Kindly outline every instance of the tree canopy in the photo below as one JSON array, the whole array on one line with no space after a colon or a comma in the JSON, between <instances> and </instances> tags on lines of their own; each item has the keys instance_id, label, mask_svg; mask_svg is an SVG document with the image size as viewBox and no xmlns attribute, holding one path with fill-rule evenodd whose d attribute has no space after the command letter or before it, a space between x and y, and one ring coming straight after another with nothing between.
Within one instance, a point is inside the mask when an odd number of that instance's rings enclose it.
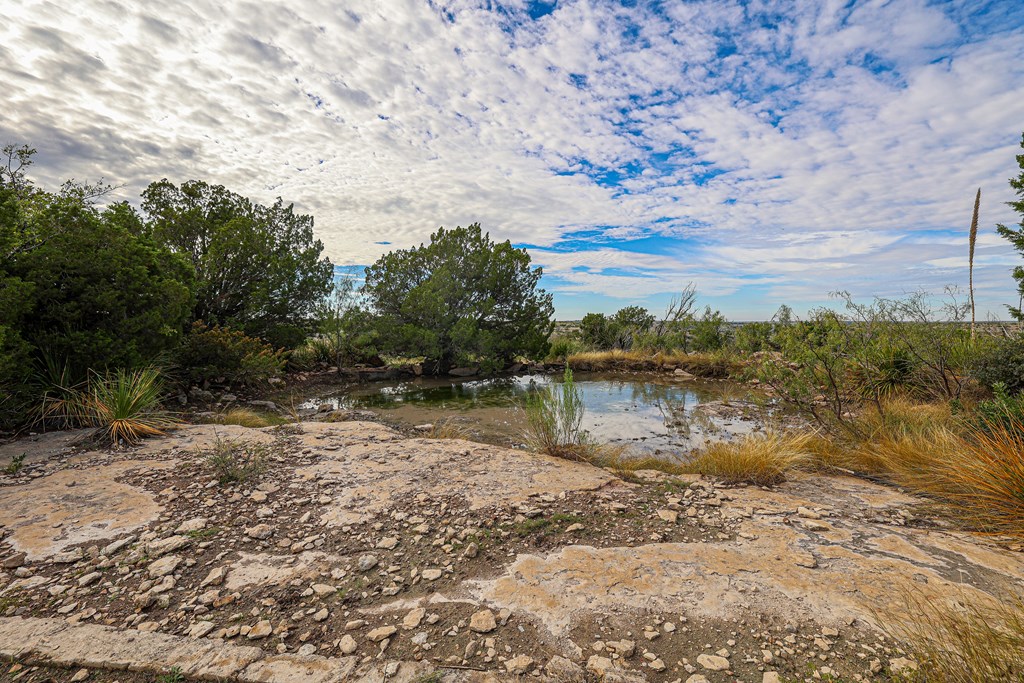
<instances>
[{"instance_id":1,"label":"tree canopy","mask_svg":"<svg viewBox=\"0 0 1024 683\"><path fill-rule=\"evenodd\" d=\"M1009 179L1009 183L1017 195L1018 199L1007 203L1021 216L1021 221L1015 229L1001 224L997 225L997 232L1011 243L1018 252L1024 255L1024 154L1020 154L1015 156L1018 165L1021 170L1017 177ZM1019 321L1024 321L1024 313L1020 302L1024 301L1024 266L1016 266L1012 272L1012 276L1017 281L1018 301L1017 306L1007 305L1008 309L1013 318ZM1020 146L1024 150L1024 134Z\"/></svg>"},{"instance_id":2,"label":"tree canopy","mask_svg":"<svg viewBox=\"0 0 1024 683\"><path fill-rule=\"evenodd\" d=\"M195 271L196 282L194 319L237 327L280 346L293 346L302 340L312 325L318 305L330 291L333 267L328 258L321 258L324 245L313 237L313 216L295 213L293 205L285 205L280 198L271 206L260 205L219 185L192 180L177 186L165 179L151 184L143 193L142 207L146 218L145 233L188 260Z\"/></svg>"},{"instance_id":3,"label":"tree canopy","mask_svg":"<svg viewBox=\"0 0 1024 683\"><path fill-rule=\"evenodd\" d=\"M478 224L448 230L441 228L431 236L429 245L390 252L365 270L364 294L387 334L381 336L382 349L396 354L425 356L431 371L443 372L460 363L480 362L488 369L497 369L520 355L538 357L546 353L553 311L552 296L537 287L543 270L530 267L530 258L525 249L512 247L510 242L494 243Z\"/></svg>"},{"instance_id":4,"label":"tree canopy","mask_svg":"<svg viewBox=\"0 0 1024 683\"><path fill-rule=\"evenodd\" d=\"M104 193L104 186L67 183L54 193L34 185L23 173L35 151L27 147L6 146L3 151L6 163L0 163L0 387L0 425L16 423L22 417L26 400L31 399L33 376L50 361L80 377L88 370L130 366L148 362L178 344L193 308L191 294L192 275L187 263L136 230L142 222L127 204L113 204L101 212L92 201Z\"/></svg>"}]
</instances>

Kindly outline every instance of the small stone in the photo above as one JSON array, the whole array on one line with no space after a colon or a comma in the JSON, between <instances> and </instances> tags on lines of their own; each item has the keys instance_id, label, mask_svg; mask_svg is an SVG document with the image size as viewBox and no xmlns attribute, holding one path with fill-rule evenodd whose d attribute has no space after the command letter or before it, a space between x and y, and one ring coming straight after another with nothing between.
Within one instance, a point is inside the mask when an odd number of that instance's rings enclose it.
<instances>
[{"instance_id":1,"label":"small stone","mask_svg":"<svg viewBox=\"0 0 1024 683\"><path fill-rule=\"evenodd\" d=\"M73 683L79 683L88 679L89 675L89 670L83 668L78 671L71 677L70 681Z\"/></svg>"},{"instance_id":2,"label":"small stone","mask_svg":"<svg viewBox=\"0 0 1024 683\"><path fill-rule=\"evenodd\" d=\"M384 626L371 630L367 635L368 639L373 642L379 642L394 635L399 630L394 626Z\"/></svg>"},{"instance_id":3,"label":"small stone","mask_svg":"<svg viewBox=\"0 0 1024 683\"><path fill-rule=\"evenodd\" d=\"M916 662L904 657L900 657L898 658L890 659L889 668L892 673L901 675L909 672L918 670L918 666Z\"/></svg>"},{"instance_id":4,"label":"small stone","mask_svg":"<svg viewBox=\"0 0 1024 683\"><path fill-rule=\"evenodd\" d=\"M588 660L586 666L587 671L593 674L599 679L603 678L605 675L613 666L612 660L608 658L597 655L593 655Z\"/></svg>"},{"instance_id":5,"label":"small stone","mask_svg":"<svg viewBox=\"0 0 1024 683\"><path fill-rule=\"evenodd\" d=\"M430 581L434 581L438 579L442 576L443 572L441 569L426 569L421 574L424 580Z\"/></svg>"},{"instance_id":6,"label":"small stone","mask_svg":"<svg viewBox=\"0 0 1024 683\"><path fill-rule=\"evenodd\" d=\"M505 667L508 673L514 675L522 675L527 673L534 664L534 660L530 657L526 655L519 655L505 662Z\"/></svg>"},{"instance_id":7,"label":"small stone","mask_svg":"<svg viewBox=\"0 0 1024 683\"><path fill-rule=\"evenodd\" d=\"M772 671L774 672L767 672L763 673L762 678L762 683L782 683L779 673Z\"/></svg>"},{"instance_id":8,"label":"small stone","mask_svg":"<svg viewBox=\"0 0 1024 683\"><path fill-rule=\"evenodd\" d=\"M355 652L357 648L357 644L352 635L346 634L340 639L338 646L340 651L345 655L349 655Z\"/></svg>"},{"instance_id":9,"label":"small stone","mask_svg":"<svg viewBox=\"0 0 1024 683\"><path fill-rule=\"evenodd\" d=\"M575 523L566 528L566 533L573 533L579 531L581 531L585 529L584 525L580 523Z\"/></svg>"},{"instance_id":10,"label":"small stone","mask_svg":"<svg viewBox=\"0 0 1024 683\"><path fill-rule=\"evenodd\" d=\"M479 633L489 633L497 628L497 624L493 612L489 609L485 609L475 613L471 616L469 628L473 631Z\"/></svg>"},{"instance_id":11,"label":"small stone","mask_svg":"<svg viewBox=\"0 0 1024 683\"><path fill-rule=\"evenodd\" d=\"M264 540L270 537L274 531L273 527L265 523L262 523L245 529L245 534L253 539Z\"/></svg>"},{"instance_id":12,"label":"small stone","mask_svg":"<svg viewBox=\"0 0 1024 683\"><path fill-rule=\"evenodd\" d=\"M227 571L225 567L221 566L213 569L209 573L201 583L201 587L216 586L221 585L224 581L226 577Z\"/></svg>"},{"instance_id":13,"label":"small stone","mask_svg":"<svg viewBox=\"0 0 1024 683\"><path fill-rule=\"evenodd\" d=\"M730 663L726 658L716 655L700 654L697 658L698 664L704 668L713 671L727 671L730 667Z\"/></svg>"},{"instance_id":14,"label":"small stone","mask_svg":"<svg viewBox=\"0 0 1024 683\"><path fill-rule=\"evenodd\" d=\"M81 587L89 586L99 580L103 575L99 572L92 572L81 576L78 580L78 586Z\"/></svg>"},{"instance_id":15,"label":"small stone","mask_svg":"<svg viewBox=\"0 0 1024 683\"><path fill-rule=\"evenodd\" d=\"M173 555L166 555L150 564L148 568L148 573L151 579L155 579L166 576L174 572L182 560L179 556Z\"/></svg>"},{"instance_id":16,"label":"small stone","mask_svg":"<svg viewBox=\"0 0 1024 683\"><path fill-rule=\"evenodd\" d=\"M337 589L331 585L318 583L311 586L312 589L315 594L320 597L324 597L335 593Z\"/></svg>"},{"instance_id":17,"label":"small stone","mask_svg":"<svg viewBox=\"0 0 1024 683\"><path fill-rule=\"evenodd\" d=\"M186 534L201 531L206 528L209 522L208 518L198 517L186 521L179 525L175 530L174 534Z\"/></svg>"},{"instance_id":18,"label":"small stone","mask_svg":"<svg viewBox=\"0 0 1024 683\"><path fill-rule=\"evenodd\" d=\"M675 524L678 520L678 512L673 510L665 509L659 509L657 512L658 517L664 521Z\"/></svg>"},{"instance_id":19,"label":"small stone","mask_svg":"<svg viewBox=\"0 0 1024 683\"><path fill-rule=\"evenodd\" d=\"M256 640L265 638L273 633L272 623L268 620L262 620L252 627L246 637L250 640Z\"/></svg>"},{"instance_id":20,"label":"small stone","mask_svg":"<svg viewBox=\"0 0 1024 683\"><path fill-rule=\"evenodd\" d=\"M10 569L20 567L25 563L27 556L25 552L19 552L7 556L0 562L0 566Z\"/></svg>"},{"instance_id":21,"label":"small stone","mask_svg":"<svg viewBox=\"0 0 1024 683\"><path fill-rule=\"evenodd\" d=\"M413 629L419 626L426 613L425 608L415 608L408 613L403 620L403 628L407 630Z\"/></svg>"},{"instance_id":22,"label":"small stone","mask_svg":"<svg viewBox=\"0 0 1024 683\"><path fill-rule=\"evenodd\" d=\"M322 608L322 609L316 612L313 616L314 621L318 622L322 622L326 620L329 616L329 612L326 608Z\"/></svg>"},{"instance_id":23,"label":"small stone","mask_svg":"<svg viewBox=\"0 0 1024 683\"><path fill-rule=\"evenodd\" d=\"M399 543L399 539L395 537L385 537L380 540L376 545L377 549L391 550L395 548Z\"/></svg>"},{"instance_id":24,"label":"small stone","mask_svg":"<svg viewBox=\"0 0 1024 683\"><path fill-rule=\"evenodd\" d=\"M659 658L657 658L652 661L648 663L648 667L656 671L660 672L665 670L666 666L664 662Z\"/></svg>"},{"instance_id":25,"label":"small stone","mask_svg":"<svg viewBox=\"0 0 1024 683\"><path fill-rule=\"evenodd\" d=\"M548 662L544 668L549 677L553 679L553 683L582 683L585 679L585 672L580 666L570 660L555 654Z\"/></svg>"},{"instance_id":26,"label":"small stone","mask_svg":"<svg viewBox=\"0 0 1024 683\"><path fill-rule=\"evenodd\" d=\"M378 560L375 556L367 554L358 558L357 565L358 571L365 572L370 570L377 566Z\"/></svg>"},{"instance_id":27,"label":"small stone","mask_svg":"<svg viewBox=\"0 0 1024 683\"><path fill-rule=\"evenodd\" d=\"M201 638L205 636L213 630L214 624L209 621L199 621L192 625L188 633L189 636L195 638Z\"/></svg>"},{"instance_id":28,"label":"small stone","mask_svg":"<svg viewBox=\"0 0 1024 683\"><path fill-rule=\"evenodd\" d=\"M700 674L694 674L687 678L686 683L709 683L708 679L704 675Z\"/></svg>"}]
</instances>

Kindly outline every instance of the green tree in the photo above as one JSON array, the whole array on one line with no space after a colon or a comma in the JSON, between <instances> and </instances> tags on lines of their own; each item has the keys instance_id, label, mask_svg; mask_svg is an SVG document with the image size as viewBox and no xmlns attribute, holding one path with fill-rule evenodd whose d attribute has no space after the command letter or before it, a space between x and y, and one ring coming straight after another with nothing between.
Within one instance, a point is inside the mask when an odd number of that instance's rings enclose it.
<instances>
[{"instance_id":1,"label":"green tree","mask_svg":"<svg viewBox=\"0 0 1024 683\"><path fill-rule=\"evenodd\" d=\"M579 335L581 342L587 346L600 350L610 349L615 341L615 329L610 319L602 313L588 313L581 319Z\"/></svg>"},{"instance_id":2,"label":"green tree","mask_svg":"<svg viewBox=\"0 0 1024 683\"><path fill-rule=\"evenodd\" d=\"M293 347L302 341L314 325L318 306L331 290L333 267L328 258L321 258L324 245L313 237L313 216L295 213L293 205L285 205L280 198L271 206L260 205L219 185L192 180L176 186L165 179L151 184L143 193L142 207L147 219L144 232L187 259L194 269L196 280L194 319L241 328L249 334L259 336L278 346Z\"/></svg>"},{"instance_id":3,"label":"green tree","mask_svg":"<svg viewBox=\"0 0 1024 683\"><path fill-rule=\"evenodd\" d=\"M553 308L551 295L537 288L543 270L530 267L530 258L526 250L512 247L510 242L494 243L477 223L464 228L440 229L430 237L430 244L389 253L367 268L363 291L383 330L381 351L426 357L428 369L443 372L460 363L480 362L487 371L497 369L520 355L538 358L547 354Z\"/></svg>"},{"instance_id":4,"label":"green tree","mask_svg":"<svg viewBox=\"0 0 1024 683\"><path fill-rule=\"evenodd\" d=\"M627 306L617 311L612 318L612 324L614 331L614 346L623 349L631 349L634 341L638 335L645 333L651 328L655 320L655 316L649 313L648 309L638 306Z\"/></svg>"},{"instance_id":5,"label":"green tree","mask_svg":"<svg viewBox=\"0 0 1024 683\"><path fill-rule=\"evenodd\" d=\"M706 306L702 316L692 322L693 348L698 351L711 351L721 349L728 340L725 328L726 319L718 310L712 310L710 306Z\"/></svg>"},{"instance_id":6,"label":"green tree","mask_svg":"<svg viewBox=\"0 0 1024 683\"><path fill-rule=\"evenodd\" d=\"M134 235L118 223L130 215L131 208L117 204L101 213L83 204L76 209L58 197L51 210L60 212L63 229L17 259L12 266L13 273L32 288L31 309L22 316L21 335L36 348L81 369L134 366L150 361L179 342L192 309L191 274L185 262L147 238Z\"/></svg>"},{"instance_id":7,"label":"green tree","mask_svg":"<svg viewBox=\"0 0 1024 683\"><path fill-rule=\"evenodd\" d=\"M1002 224L997 224L997 232L1011 243L1018 252L1024 255L1024 154L1017 154L1016 159L1018 166L1021 170L1017 177L1009 179L1009 183L1019 199L1006 203L1021 215L1021 220L1015 229ZM1019 322L1024 322L1024 314L1021 303L1024 299L1024 266L1016 266L1011 273L1017 283L1018 299L1018 306L1006 305L1013 318ZM1024 149L1024 134L1019 145Z\"/></svg>"}]
</instances>

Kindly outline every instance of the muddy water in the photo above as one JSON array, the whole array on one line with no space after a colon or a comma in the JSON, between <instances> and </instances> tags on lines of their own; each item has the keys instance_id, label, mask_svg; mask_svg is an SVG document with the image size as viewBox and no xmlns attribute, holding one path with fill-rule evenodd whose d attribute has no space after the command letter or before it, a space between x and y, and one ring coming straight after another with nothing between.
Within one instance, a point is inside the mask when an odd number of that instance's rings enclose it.
<instances>
[{"instance_id":1,"label":"muddy water","mask_svg":"<svg viewBox=\"0 0 1024 683\"><path fill-rule=\"evenodd\" d=\"M759 428L765 413L751 399L745 386L719 382L683 381L660 375L634 376L580 373L575 377L585 405L584 428L598 441L626 445L639 455L682 455L713 440L731 439ZM307 399L300 407L313 410L325 404L337 409L370 410L395 423L410 427L450 420L481 440L508 445L521 444L527 424L522 406L528 395L562 379L543 375L525 376L469 380L421 378L414 381L369 383Z\"/></svg>"}]
</instances>

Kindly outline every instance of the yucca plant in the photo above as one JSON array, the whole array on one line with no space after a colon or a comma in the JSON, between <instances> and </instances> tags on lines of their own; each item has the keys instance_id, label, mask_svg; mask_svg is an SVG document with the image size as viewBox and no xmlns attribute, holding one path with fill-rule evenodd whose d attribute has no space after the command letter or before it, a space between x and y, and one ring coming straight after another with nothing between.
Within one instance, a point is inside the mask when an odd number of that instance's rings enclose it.
<instances>
[{"instance_id":1,"label":"yucca plant","mask_svg":"<svg viewBox=\"0 0 1024 683\"><path fill-rule=\"evenodd\" d=\"M87 388L80 396L76 410L85 420L96 428L92 438L102 443L113 444L121 443L134 444L147 436L158 436L179 423L169 414L160 408L164 386L157 368L148 367L134 370L121 369L105 374L94 373Z\"/></svg>"}]
</instances>

